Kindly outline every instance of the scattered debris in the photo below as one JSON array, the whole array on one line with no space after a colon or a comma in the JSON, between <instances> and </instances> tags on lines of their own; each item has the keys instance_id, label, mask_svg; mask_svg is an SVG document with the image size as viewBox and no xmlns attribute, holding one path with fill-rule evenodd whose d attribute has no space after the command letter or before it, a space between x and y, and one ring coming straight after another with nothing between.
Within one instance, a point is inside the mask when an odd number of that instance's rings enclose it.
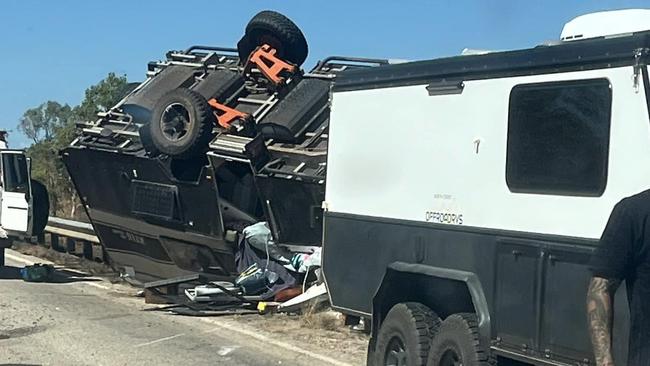
<instances>
[{"instance_id":1,"label":"scattered debris","mask_svg":"<svg viewBox=\"0 0 650 366\"><path fill-rule=\"evenodd\" d=\"M311 287L302 294L295 297L285 302L278 306L278 311L283 312L296 312L303 311L308 308L314 308L318 305L328 301L327 290L325 284L323 283Z\"/></svg>"},{"instance_id":2,"label":"scattered debris","mask_svg":"<svg viewBox=\"0 0 650 366\"><path fill-rule=\"evenodd\" d=\"M310 268L315 267L321 267L321 249L323 248L317 247L312 254L298 253L294 254L290 262L297 272L302 273L308 272Z\"/></svg>"},{"instance_id":3,"label":"scattered debris","mask_svg":"<svg viewBox=\"0 0 650 366\"><path fill-rule=\"evenodd\" d=\"M52 279L52 276L54 272L54 267L49 264L42 264L38 263L30 266L26 266L20 270L20 274L24 281L31 282L46 282Z\"/></svg>"},{"instance_id":4,"label":"scattered debris","mask_svg":"<svg viewBox=\"0 0 650 366\"><path fill-rule=\"evenodd\" d=\"M230 291L237 291L235 285L229 282L215 282L221 287L215 287L210 284L204 285L199 285L193 288L185 289L184 293L189 300L193 302L213 302L223 298L229 299L231 297L225 293L221 288L222 287L227 289Z\"/></svg>"},{"instance_id":5,"label":"scattered debris","mask_svg":"<svg viewBox=\"0 0 650 366\"><path fill-rule=\"evenodd\" d=\"M351 329L351 330L361 332L367 332L368 330L366 327L366 321L362 316L359 320L358 324L352 326Z\"/></svg>"}]
</instances>

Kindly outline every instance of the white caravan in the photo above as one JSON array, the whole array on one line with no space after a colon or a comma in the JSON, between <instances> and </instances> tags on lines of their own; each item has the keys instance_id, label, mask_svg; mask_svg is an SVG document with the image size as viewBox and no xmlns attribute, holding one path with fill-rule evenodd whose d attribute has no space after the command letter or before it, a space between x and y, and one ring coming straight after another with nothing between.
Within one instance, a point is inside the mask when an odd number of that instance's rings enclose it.
<instances>
[{"instance_id":1,"label":"white caravan","mask_svg":"<svg viewBox=\"0 0 650 366\"><path fill-rule=\"evenodd\" d=\"M620 199L650 188L650 88L648 63L650 56L650 18L647 11L628 11L582 17L565 27L564 42L522 50L462 56L349 71L338 76L332 96L324 222L323 266L333 307L348 313L373 319L368 364L424 365L436 366L441 353L450 364L488 365L497 357L538 365L594 365L584 302L590 275L587 265L613 207ZM614 347L621 365L626 357L626 303L624 287L617 293ZM458 328L434 331L442 320L453 318ZM609 34L599 34L593 23L607 19ZM638 27L629 29L631 18Z\"/></svg>"}]
</instances>

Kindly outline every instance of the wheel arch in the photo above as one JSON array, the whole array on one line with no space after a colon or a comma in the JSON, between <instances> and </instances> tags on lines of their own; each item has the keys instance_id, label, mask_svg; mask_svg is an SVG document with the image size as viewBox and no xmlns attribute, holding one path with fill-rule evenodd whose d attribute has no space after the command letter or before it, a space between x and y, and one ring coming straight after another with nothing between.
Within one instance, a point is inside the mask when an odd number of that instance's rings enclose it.
<instances>
[{"instance_id":1,"label":"wheel arch","mask_svg":"<svg viewBox=\"0 0 650 366\"><path fill-rule=\"evenodd\" d=\"M475 312L478 316L480 341L490 344L491 334L491 319L487 302L481 282L475 273L464 271L427 265L402 262L394 262L388 265L381 283L372 299L372 336L376 336L377 331L387 313L395 304L408 301L420 302L429 307L443 319L450 314L464 312Z\"/></svg>"}]
</instances>

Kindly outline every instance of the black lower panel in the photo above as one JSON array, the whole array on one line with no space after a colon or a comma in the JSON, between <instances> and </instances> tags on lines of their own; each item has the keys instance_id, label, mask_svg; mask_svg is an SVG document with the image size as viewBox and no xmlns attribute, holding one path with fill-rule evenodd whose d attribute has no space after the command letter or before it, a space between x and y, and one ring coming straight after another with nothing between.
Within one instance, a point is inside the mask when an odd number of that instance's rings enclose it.
<instances>
[{"instance_id":1,"label":"black lower panel","mask_svg":"<svg viewBox=\"0 0 650 366\"><path fill-rule=\"evenodd\" d=\"M162 246L159 240L121 228L114 227L98 223L94 225L96 233L101 240L107 250L126 252L131 252L140 256L149 258L155 261L167 262L173 264L172 260Z\"/></svg>"},{"instance_id":2,"label":"black lower panel","mask_svg":"<svg viewBox=\"0 0 650 366\"><path fill-rule=\"evenodd\" d=\"M97 234L115 266L120 269L128 267L134 270L136 279L168 278L193 272L204 272L229 278L235 275L234 244L224 242L218 195L209 169L202 166L190 178L175 171L173 161L123 153L84 148L67 148L62 152L63 160Z\"/></svg>"},{"instance_id":3,"label":"black lower panel","mask_svg":"<svg viewBox=\"0 0 650 366\"><path fill-rule=\"evenodd\" d=\"M529 233L511 232L367 217L343 214L325 213L324 225L323 262L325 275L333 304L336 308L355 313L371 314L373 298L382 281L388 265L395 262L418 263L434 267L458 270L474 273L478 278L485 296L491 321L490 337L499 348L527 356L573 364L577 361L593 358L587 327L585 301L590 275L587 264L596 242L587 240ZM615 317L615 348L620 360L625 359L628 323L624 287L617 294ZM413 288L408 283L403 288Z\"/></svg>"},{"instance_id":4,"label":"black lower panel","mask_svg":"<svg viewBox=\"0 0 650 366\"><path fill-rule=\"evenodd\" d=\"M325 217L324 228L323 259L324 270L334 305L370 314L374 293L378 288L388 265L393 262L420 263L429 265L474 272L480 277L488 303L492 304L494 269L493 263L496 244L496 237L470 233L451 236L449 232L425 227L369 218L333 215L328 213Z\"/></svg>"}]
</instances>

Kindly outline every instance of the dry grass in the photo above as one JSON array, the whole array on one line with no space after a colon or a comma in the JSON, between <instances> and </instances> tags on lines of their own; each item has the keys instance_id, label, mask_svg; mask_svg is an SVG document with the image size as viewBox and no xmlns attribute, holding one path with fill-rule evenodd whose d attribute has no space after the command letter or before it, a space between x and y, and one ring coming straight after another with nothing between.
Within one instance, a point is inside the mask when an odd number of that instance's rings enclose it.
<instances>
[{"instance_id":1,"label":"dry grass","mask_svg":"<svg viewBox=\"0 0 650 366\"><path fill-rule=\"evenodd\" d=\"M323 310L323 305L321 304L312 303L302 315L300 318L302 322L302 327L313 329L321 329L329 331L335 331L339 330L345 326L345 319L343 314L330 310Z\"/></svg>"}]
</instances>

